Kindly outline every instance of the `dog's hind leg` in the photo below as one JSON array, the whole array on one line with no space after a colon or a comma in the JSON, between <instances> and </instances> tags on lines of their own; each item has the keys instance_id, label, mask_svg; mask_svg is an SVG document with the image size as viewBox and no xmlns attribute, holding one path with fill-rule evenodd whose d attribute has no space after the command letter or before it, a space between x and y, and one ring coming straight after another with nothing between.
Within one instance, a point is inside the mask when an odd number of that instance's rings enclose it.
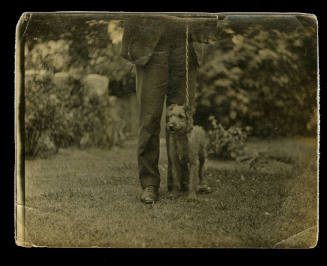
<instances>
[{"instance_id":1,"label":"dog's hind leg","mask_svg":"<svg viewBox=\"0 0 327 266\"><path fill-rule=\"evenodd\" d=\"M205 151L204 151L200 153L199 158L199 185L197 189L198 192L204 194L209 193L211 192L211 188L209 187L207 183L207 179L205 174L206 170L206 161L207 155Z\"/></svg>"},{"instance_id":2,"label":"dog's hind leg","mask_svg":"<svg viewBox=\"0 0 327 266\"><path fill-rule=\"evenodd\" d=\"M199 156L199 180L200 186L204 181L205 183L205 174L204 176L205 168L205 159L206 161L205 155L201 154Z\"/></svg>"}]
</instances>

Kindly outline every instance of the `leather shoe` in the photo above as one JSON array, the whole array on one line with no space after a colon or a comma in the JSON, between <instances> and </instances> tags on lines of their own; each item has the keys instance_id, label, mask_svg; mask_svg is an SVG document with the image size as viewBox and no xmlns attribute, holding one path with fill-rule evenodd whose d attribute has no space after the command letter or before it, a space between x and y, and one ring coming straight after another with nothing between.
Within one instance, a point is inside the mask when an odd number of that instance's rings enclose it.
<instances>
[{"instance_id":1,"label":"leather shoe","mask_svg":"<svg viewBox=\"0 0 327 266\"><path fill-rule=\"evenodd\" d=\"M152 186L146 186L148 187L144 188L141 198L141 201L146 204L151 204L158 200L159 195L158 190L156 187Z\"/></svg>"}]
</instances>

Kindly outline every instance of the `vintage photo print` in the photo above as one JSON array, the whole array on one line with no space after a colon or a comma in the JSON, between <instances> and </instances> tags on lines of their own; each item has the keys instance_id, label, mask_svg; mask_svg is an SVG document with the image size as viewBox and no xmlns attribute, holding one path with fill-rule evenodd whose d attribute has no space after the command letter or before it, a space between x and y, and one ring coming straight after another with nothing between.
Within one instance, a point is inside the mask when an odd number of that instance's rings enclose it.
<instances>
[{"instance_id":1,"label":"vintage photo print","mask_svg":"<svg viewBox=\"0 0 327 266\"><path fill-rule=\"evenodd\" d=\"M23 14L17 24L16 37L15 131L16 154L15 177L15 237L17 245L28 247L174 248L233 248L306 249L316 247L318 239L318 191L319 99L317 20L315 15L299 13L137 13L115 12L39 12Z\"/></svg>"}]
</instances>

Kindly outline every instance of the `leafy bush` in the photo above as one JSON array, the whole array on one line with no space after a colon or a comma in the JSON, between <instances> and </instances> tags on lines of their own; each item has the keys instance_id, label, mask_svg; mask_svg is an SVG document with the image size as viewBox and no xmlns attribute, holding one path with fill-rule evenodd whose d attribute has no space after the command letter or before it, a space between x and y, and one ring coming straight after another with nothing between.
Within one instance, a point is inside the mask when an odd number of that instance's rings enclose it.
<instances>
[{"instance_id":1,"label":"leafy bush","mask_svg":"<svg viewBox=\"0 0 327 266\"><path fill-rule=\"evenodd\" d=\"M81 40L76 36L68 34L58 34L64 39L56 39L57 36L48 35L44 32L39 37L37 41L28 37L25 61L25 74L26 78L25 87L25 147L26 155L31 157L40 156L55 152L58 148L73 145L77 145L84 148L90 146L100 146L110 147L118 143L112 139L115 131L114 127L121 124L118 117L113 114L115 107L110 105L108 92L101 96L90 93L89 89L83 86L82 78L89 74L97 74L104 75L109 78L111 84L117 84L113 89L113 94L126 95L136 89L131 68L119 55L120 44L116 41L121 30L115 26L115 44L110 44L107 35L108 22L95 22L96 31L87 31L85 39ZM94 26L85 26L83 30L94 28ZM83 49L81 55L76 53Z\"/></svg>"},{"instance_id":2,"label":"leafy bush","mask_svg":"<svg viewBox=\"0 0 327 266\"><path fill-rule=\"evenodd\" d=\"M60 71L67 70L69 63L71 59L69 52L71 42L66 40L60 40L56 41L50 40L46 42L39 42L34 45L32 54L28 53L26 58L25 67L28 69L42 69L54 72L58 72Z\"/></svg>"},{"instance_id":3,"label":"leafy bush","mask_svg":"<svg viewBox=\"0 0 327 266\"><path fill-rule=\"evenodd\" d=\"M197 101L196 121L208 128L207 119L212 114L226 127L234 125L241 127L252 126L253 134L259 136L304 134L309 131L306 125L313 115L316 102L317 83L316 46L316 28L312 21L301 27L289 29L287 23L280 26L263 23L259 18L256 22L241 29L234 26L229 26L224 29L225 37L216 44L206 46L208 55L200 69L198 79L200 92ZM243 24L239 22L237 26Z\"/></svg>"},{"instance_id":4,"label":"leafy bush","mask_svg":"<svg viewBox=\"0 0 327 266\"><path fill-rule=\"evenodd\" d=\"M80 82L70 77L63 83L58 86L53 81L53 74L46 72L42 75L39 72L32 75L27 75L25 93L25 151L27 156L33 157L44 154L48 151L53 150L53 145L57 148L75 145L86 147L89 146L108 147L112 147L112 141L108 133L108 129L113 125L112 121L117 122L117 117L112 116L113 111L107 94L102 97L97 97L97 95L90 95Z\"/></svg>"},{"instance_id":5,"label":"leafy bush","mask_svg":"<svg viewBox=\"0 0 327 266\"><path fill-rule=\"evenodd\" d=\"M208 132L209 140L209 148L208 153L214 156L226 159L237 159L237 157L243 155L244 151L245 141L247 137L247 133L240 128L235 126L230 127L227 131L221 124L217 124L217 120L212 116L208 119L211 123L211 128Z\"/></svg>"},{"instance_id":6,"label":"leafy bush","mask_svg":"<svg viewBox=\"0 0 327 266\"><path fill-rule=\"evenodd\" d=\"M55 109L52 103L49 99L50 91L52 90L51 77L51 73L45 71L41 71L34 75L26 75L25 92L25 155L34 157L38 152L38 143L41 137L43 132L50 130L54 123L55 119Z\"/></svg>"}]
</instances>

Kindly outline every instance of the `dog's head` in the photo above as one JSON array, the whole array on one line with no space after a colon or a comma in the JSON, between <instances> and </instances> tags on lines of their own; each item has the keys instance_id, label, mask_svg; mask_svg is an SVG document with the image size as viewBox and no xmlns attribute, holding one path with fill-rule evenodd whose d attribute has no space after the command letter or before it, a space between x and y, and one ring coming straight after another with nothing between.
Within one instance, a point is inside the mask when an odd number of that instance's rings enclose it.
<instances>
[{"instance_id":1,"label":"dog's head","mask_svg":"<svg viewBox=\"0 0 327 266\"><path fill-rule=\"evenodd\" d=\"M186 108L182 105L173 104L167 107L167 130L171 133L180 134L184 134L188 132L193 126L193 122L191 117L187 113L187 112Z\"/></svg>"}]
</instances>

